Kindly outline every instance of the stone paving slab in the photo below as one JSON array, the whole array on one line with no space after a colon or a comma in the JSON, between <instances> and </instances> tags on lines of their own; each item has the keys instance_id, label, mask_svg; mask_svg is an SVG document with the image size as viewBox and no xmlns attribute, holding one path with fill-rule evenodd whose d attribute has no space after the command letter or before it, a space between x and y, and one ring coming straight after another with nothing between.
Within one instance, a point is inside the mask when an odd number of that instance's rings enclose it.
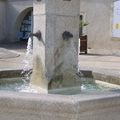
<instances>
[{"instance_id":1,"label":"stone paving slab","mask_svg":"<svg viewBox=\"0 0 120 120\"><path fill-rule=\"evenodd\" d=\"M4 48L0 48L0 59L6 59L11 58L15 58L20 56L20 54L15 52L16 51L9 50Z\"/></svg>"},{"instance_id":2,"label":"stone paving slab","mask_svg":"<svg viewBox=\"0 0 120 120\"><path fill-rule=\"evenodd\" d=\"M4 70L8 70L15 69L13 70L18 69L16 70L20 69L23 69L25 63L24 62L26 50L26 44L20 43L16 43L12 44L0 44L0 71Z\"/></svg>"},{"instance_id":3,"label":"stone paving slab","mask_svg":"<svg viewBox=\"0 0 120 120\"><path fill-rule=\"evenodd\" d=\"M120 75L120 56L109 56L105 55L107 56L101 55L80 55L79 58L79 65L80 69L85 70L90 70L98 72L106 73L116 75Z\"/></svg>"},{"instance_id":4,"label":"stone paving slab","mask_svg":"<svg viewBox=\"0 0 120 120\"><path fill-rule=\"evenodd\" d=\"M15 69L22 69L24 67L24 63L23 58L24 60L24 55L21 54L21 55L15 58L11 58L13 57L8 58L0 59L0 70L5 70L8 69L6 70Z\"/></svg>"}]
</instances>

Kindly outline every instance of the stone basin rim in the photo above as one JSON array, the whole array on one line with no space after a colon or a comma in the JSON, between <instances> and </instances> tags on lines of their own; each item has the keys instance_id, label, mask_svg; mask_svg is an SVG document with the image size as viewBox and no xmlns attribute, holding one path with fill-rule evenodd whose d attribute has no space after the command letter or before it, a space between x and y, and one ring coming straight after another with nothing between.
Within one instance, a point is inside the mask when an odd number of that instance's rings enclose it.
<instances>
[{"instance_id":1,"label":"stone basin rim","mask_svg":"<svg viewBox=\"0 0 120 120\"><path fill-rule=\"evenodd\" d=\"M47 106L49 107L53 105L54 106L58 106L59 104L62 108L64 105L69 108L69 106L78 107L79 110L82 111L86 109L86 110L90 110L91 108L95 108L99 109L104 108L110 108L114 106L120 106L120 93L112 93L96 94L92 94L92 93L88 95L81 94L75 95L62 95L46 94L42 94L26 93L22 93L7 91L0 91L0 104L1 108L2 106L6 107L10 106L14 107L18 106L22 108L21 104L26 108L30 106L31 102L36 103L37 106L41 106L39 105L43 104L44 107ZM41 109L38 107L35 109ZM54 108L57 109L59 108ZM68 110L71 111L73 110ZM3 103L4 101L4 105ZM20 104L18 104L19 102ZM87 108L86 106L87 104ZM64 109L63 110L64 112Z\"/></svg>"}]
</instances>

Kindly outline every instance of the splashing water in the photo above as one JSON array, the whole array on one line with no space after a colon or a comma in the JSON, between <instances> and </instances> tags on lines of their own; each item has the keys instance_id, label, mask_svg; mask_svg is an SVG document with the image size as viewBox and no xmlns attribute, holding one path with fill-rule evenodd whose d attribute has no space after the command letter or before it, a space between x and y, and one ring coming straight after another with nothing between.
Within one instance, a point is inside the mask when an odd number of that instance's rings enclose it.
<instances>
[{"instance_id":1,"label":"splashing water","mask_svg":"<svg viewBox=\"0 0 120 120\"><path fill-rule=\"evenodd\" d=\"M29 37L27 47L27 51L26 55L28 56L32 54L32 39L33 38Z\"/></svg>"},{"instance_id":2,"label":"splashing water","mask_svg":"<svg viewBox=\"0 0 120 120\"><path fill-rule=\"evenodd\" d=\"M27 48L25 58L23 62L24 65L23 70L21 74L23 76L22 80L25 81L25 82L30 80L30 75L32 71L31 69L32 67L32 47L33 49L32 43L32 39L33 38L29 37L27 45Z\"/></svg>"}]
</instances>

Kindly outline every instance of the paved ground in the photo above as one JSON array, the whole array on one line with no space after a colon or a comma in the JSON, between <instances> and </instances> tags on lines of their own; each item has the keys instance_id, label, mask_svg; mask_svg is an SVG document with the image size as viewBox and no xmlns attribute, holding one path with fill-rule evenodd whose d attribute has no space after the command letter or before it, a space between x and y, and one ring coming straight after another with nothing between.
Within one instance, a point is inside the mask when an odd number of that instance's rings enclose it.
<instances>
[{"instance_id":1,"label":"paved ground","mask_svg":"<svg viewBox=\"0 0 120 120\"><path fill-rule=\"evenodd\" d=\"M17 43L13 44L0 44L0 71L2 70L17 69L23 69L25 63L24 63L26 48L26 43Z\"/></svg>"},{"instance_id":2,"label":"paved ground","mask_svg":"<svg viewBox=\"0 0 120 120\"><path fill-rule=\"evenodd\" d=\"M80 69L85 70L91 70L95 72L106 74L111 75L120 76L120 56L115 56L99 55L101 54L97 55L90 54L86 55L80 55L79 58L79 63Z\"/></svg>"},{"instance_id":3,"label":"paved ground","mask_svg":"<svg viewBox=\"0 0 120 120\"><path fill-rule=\"evenodd\" d=\"M90 54L86 54L88 55L83 54L79 56L79 65L81 70L91 70L97 72L104 73L112 75L120 76L120 56L110 56L99 54L100 55ZM23 69L24 65L25 65L24 61L25 57L26 45L25 43L17 43L15 44L0 44L0 70L18 69Z\"/></svg>"}]
</instances>

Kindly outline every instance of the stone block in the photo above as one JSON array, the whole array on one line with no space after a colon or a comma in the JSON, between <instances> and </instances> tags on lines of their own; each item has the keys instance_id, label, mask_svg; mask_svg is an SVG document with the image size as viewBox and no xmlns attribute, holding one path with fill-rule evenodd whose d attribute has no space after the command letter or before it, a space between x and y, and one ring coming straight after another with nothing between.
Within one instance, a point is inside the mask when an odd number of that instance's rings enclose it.
<instances>
[{"instance_id":1,"label":"stone block","mask_svg":"<svg viewBox=\"0 0 120 120\"><path fill-rule=\"evenodd\" d=\"M70 96L62 95L50 95L21 93L11 92L2 92L1 90L0 95L0 119L3 120L119 120L120 118L119 112L120 110L120 94L112 93L114 94L100 94L98 95L94 94L84 95L82 94L73 96L69 95Z\"/></svg>"},{"instance_id":2,"label":"stone block","mask_svg":"<svg viewBox=\"0 0 120 120\"><path fill-rule=\"evenodd\" d=\"M65 79L64 85L71 85L75 82L74 78L77 72L78 68L78 48L79 28L79 4L77 4L81 1L77 0L62 0L64 1L56 0L44 0L38 3L35 0L34 7L34 32L40 30L42 34L42 38L45 43L45 45L40 45L40 43L35 37L33 47L34 48L33 55L33 60L36 55L41 59L43 66L44 75L48 81L58 77L59 76L63 76L63 82ZM73 36L66 40L63 37L63 33L64 33L67 32ZM34 68L35 70L34 65L33 68L33 75L34 73ZM66 81L69 80L68 82Z\"/></svg>"},{"instance_id":3,"label":"stone block","mask_svg":"<svg viewBox=\"0 0 120 120\"><path fill-rule=\"evenodd\" d=\"M65 15L68 16L78 16L79 14L80 4L80 0L47 0L46 3L47 7L46 5L47 10L46 8L47 12L46 10L47 14Z\"/></svg>"}]
</instances>

